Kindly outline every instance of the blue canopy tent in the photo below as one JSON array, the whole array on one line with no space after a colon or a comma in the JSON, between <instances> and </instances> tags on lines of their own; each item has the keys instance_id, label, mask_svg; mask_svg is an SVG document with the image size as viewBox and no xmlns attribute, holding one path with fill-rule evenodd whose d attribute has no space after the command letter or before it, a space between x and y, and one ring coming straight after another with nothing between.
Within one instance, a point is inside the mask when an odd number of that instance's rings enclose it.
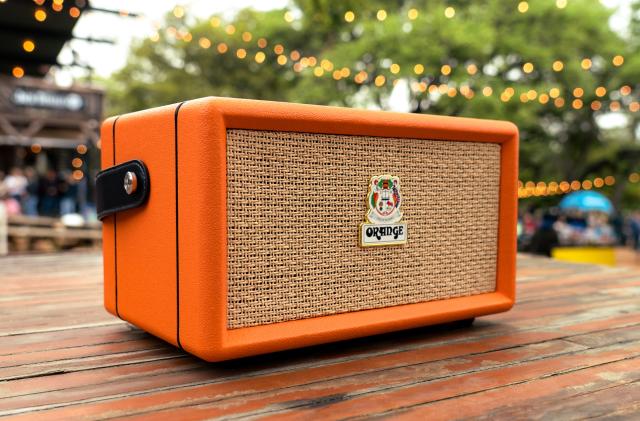
<instances>
[{"instance_id":1,"label":"blue canopy tent","mask_svg":"<svg viewBox=\"0 0 640 421\"><path fill-rule=\"evenodd\" d=\"M565 210L576 210L586 212L602 212L610 215L613 213L614 209L612 204L608 198L602 194L594 191L583 191L572 192L563 198L559 205L560 209Z\"/></svg>"}]
</instances>

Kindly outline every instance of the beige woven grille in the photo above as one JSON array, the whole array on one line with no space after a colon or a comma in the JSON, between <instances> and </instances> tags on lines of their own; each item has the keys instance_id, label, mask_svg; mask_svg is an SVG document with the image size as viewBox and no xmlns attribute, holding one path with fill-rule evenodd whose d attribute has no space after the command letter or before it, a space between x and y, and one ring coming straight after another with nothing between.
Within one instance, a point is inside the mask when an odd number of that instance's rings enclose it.
<instances>
[{"instance_id":1,"label":"beige woven grille","mask_svg":"<svg viewBox=\"0 0 640 421\"><path fill-rule=\"evenodd\" d=\"M244 130L231 129L227 131L228 213L228 328L232 329L346 312L478 294L495 291L500 160L499 144ZM403 219L408 225L408 243L404 246L359 248L358 228L365 215L369 178L381 174L398 175L401 181Z\"/></svg>"}]
</instances>

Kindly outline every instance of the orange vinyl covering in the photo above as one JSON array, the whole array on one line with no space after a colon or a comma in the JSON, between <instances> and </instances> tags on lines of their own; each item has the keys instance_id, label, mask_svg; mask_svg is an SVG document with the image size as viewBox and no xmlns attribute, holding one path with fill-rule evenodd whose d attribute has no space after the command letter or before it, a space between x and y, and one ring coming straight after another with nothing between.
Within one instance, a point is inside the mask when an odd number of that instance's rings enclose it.
<instances>
[{"instance_id":1,"label":"orange vinyl covering","mask_svg":"<svg viewBox=\"0 0 640 421\"><path fill-rule=\"evenodd\" d=\"M102 126L102 169L133 159L140 159L147 165L151 181L150 196L146 206L109 216L104 221L104 304L110 312L208 361L217 361L480 316L505 311L512 307L515 297L518 141L517 127L508 122L374 111L237 99L210 97L108 119ZM459 141L500 143L500 178L496 291L477 295L338 314L229 330L227 322L227 156L226 142L228 129L263 130Z\"/></svg>"}]
</instances>

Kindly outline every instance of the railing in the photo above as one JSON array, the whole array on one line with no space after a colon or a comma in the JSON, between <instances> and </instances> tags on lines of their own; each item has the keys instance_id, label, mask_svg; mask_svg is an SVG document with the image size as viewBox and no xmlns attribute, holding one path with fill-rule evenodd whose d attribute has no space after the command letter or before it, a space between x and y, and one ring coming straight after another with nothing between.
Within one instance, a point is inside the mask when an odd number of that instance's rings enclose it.
<instances>
[{"instance_id":1,"label":"railing","mask_svg":"<svg viewBox=\"0 0 640 421\"><path fill-rule=\"evenodd\" d=\"M49 251L64 249L79 246L86 246L97 247L101 241L101 224L97 222L83 223L76 226L65 225L60 218L16 215L7 216L4 207L0 205L0 255L7 254L9 250L23 252L39 249Z\"/></svg>"}]
</instances>

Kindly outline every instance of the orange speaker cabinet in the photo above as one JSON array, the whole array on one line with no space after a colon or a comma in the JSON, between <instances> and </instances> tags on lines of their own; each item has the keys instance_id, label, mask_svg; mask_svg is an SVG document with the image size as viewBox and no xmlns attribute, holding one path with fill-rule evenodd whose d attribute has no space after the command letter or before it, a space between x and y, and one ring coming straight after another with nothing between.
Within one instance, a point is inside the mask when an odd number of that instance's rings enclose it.
<instances>
[{"instance_id":1,"label":"orange speaker cabinet","mask_svg":"<svg viewBox=\"0 0 640 421\"><path fill-rule=\"evenodd\" d=\"M102 168L96 179L98 215L103 222L104 279L104 305L109 312L207 361L217 361L481 316L511 309L515 294L518 138L517 127L507 122L210 97L110 118L103 123L101 136Z\"/></svg>"}]
</instances>

